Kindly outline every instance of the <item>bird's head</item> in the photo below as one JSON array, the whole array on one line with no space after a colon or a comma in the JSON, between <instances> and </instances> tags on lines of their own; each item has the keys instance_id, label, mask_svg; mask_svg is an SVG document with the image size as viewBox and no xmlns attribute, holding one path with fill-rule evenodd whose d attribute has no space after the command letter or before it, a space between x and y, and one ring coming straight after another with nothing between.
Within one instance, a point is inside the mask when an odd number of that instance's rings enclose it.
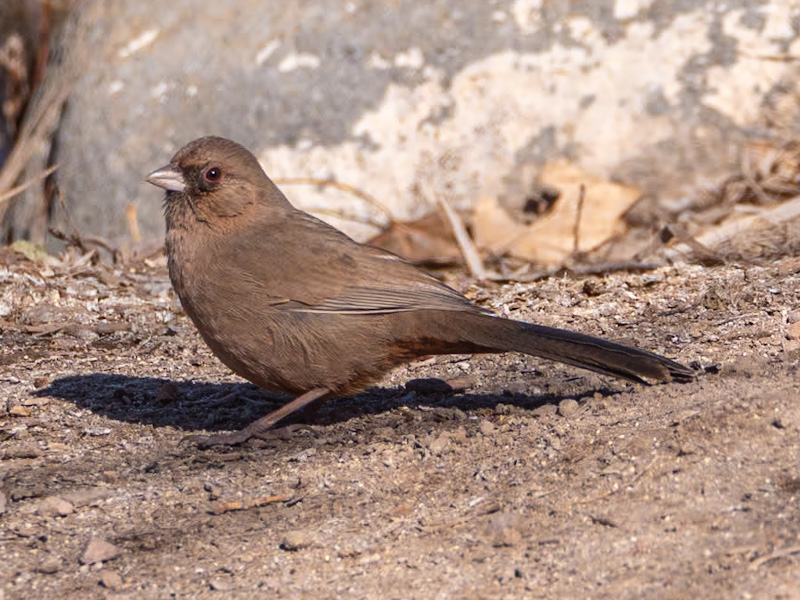
<instances>
[{"instance_id":1,"label":"bird's head","mask_svg":"<svg viewBox=\"0 0 800 600\"><path fill-rule=\"evenodd\" d=\"M150 173L145 180L166 190L165 204L168 226L174 225L174 219L188 218L213 225L225 226L225 221L246 215L249 210L261 204L282 205L288 203L266 175L254 155L238 143L219 137L209 136L192 141L177 152L169 164Z\"/></svg>"}]
</instances>

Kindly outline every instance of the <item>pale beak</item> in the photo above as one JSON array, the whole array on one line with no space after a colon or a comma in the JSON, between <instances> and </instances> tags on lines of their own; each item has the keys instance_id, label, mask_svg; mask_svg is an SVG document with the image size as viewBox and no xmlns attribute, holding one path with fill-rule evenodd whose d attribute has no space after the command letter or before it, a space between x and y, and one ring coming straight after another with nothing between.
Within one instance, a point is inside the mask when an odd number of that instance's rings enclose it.
<instances>
[{"instance_id":1,"label":"pale beak","mask_svg":"<svg viewBox=\"0 0 800 600\"><path fill-rule=\"evenodd\" d=\"M147 182L171 192L181 192L185 190L186 183L182 174L171 165L167 165L150 173L146 178Z\"/></svg>"}]
</instances>

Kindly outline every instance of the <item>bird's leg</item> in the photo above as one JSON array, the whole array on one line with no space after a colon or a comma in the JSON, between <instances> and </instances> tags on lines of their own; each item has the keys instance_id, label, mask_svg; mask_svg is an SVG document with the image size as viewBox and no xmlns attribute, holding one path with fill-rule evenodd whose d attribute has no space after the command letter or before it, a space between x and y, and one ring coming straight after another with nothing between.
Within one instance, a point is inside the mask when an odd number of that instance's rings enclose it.
<instances>
[{"instance_id":1,"label":"bird's leg","mask_svg":"<svg viewBox=\"0 0 800 600\"><path fill-rule=\"evenodd\" d=\"M193 444L200 448L205 448L215 445L239 445L254 437L261 437L277 423L287 416L316 401L321 401L331 391L326 388L318 388L306 392L287 404L252 423L238 432L206 435L191 435L184 438L180 444L189 443Z\"/></svg>"}]
</instances>

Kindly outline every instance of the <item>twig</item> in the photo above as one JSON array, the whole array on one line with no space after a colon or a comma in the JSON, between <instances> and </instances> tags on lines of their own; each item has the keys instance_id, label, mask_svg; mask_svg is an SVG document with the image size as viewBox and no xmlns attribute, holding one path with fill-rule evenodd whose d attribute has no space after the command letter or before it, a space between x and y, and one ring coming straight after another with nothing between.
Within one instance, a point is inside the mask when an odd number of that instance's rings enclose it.
<instances>
[{"instance_id":1,"label":"twig","mask_svg":"<svg viewBox=\"0 0 800 600\"><path fill-rule=\"evenodd\" d=\"M593 524L597 524L603 526L613 528L617 528L620 526L613 521L607 518L590 514L586 515L588 516Z\"/></svg>"},{"instance_id":2,"label":"twig","mask_svg":"<svg viewBox=\"0 0 800 600\"><path fill-rule=\"evenodd\" d=\"M59 165L57 164L50 167L23 183L12 188L7 191L0 194L0 207L2 205L17 195L23 192L38 182L44 179L58 169Z\"/></svg>"},{"instance_id":3,"label":"twig","mask_svg":"<svg viewBox=\"0 0 800 600\"><path fill-rule=\"evenodd\" d=\"M573 247L572 252L573 256L578 255L580 243L580 226L585 200L586 189L584 183L580 184L576 215L573 228Z\"/></svg>"},{"instance_id":4,"label":"twig","mask_svg":"<svg viewBox=\"0 0 800 600\"><path fill-rule=\"evenodd\" d=\"M777 559L787 557L791 555L800 553L800 545L791 546L778 550L772 552L756 559L751 562L750 569L753 570L757 569L767 562Z\"/></svg>"},{"instance_id":5,"label":"twig","mask_svg":"<svg viewBox=\"0 0 800 600\"><path fill-rule=\"evenodd\" d=\"M487 280L487 274L480 256L461 219L444 196L440 194L437 197L437 201L450 224L462 254L473 277L479 280Z\"/></svg>"},{"instance_id":6,"label":"twig","mask_svg":"<svg viewBox=\"0 0 800 600\"><path fill-rule=\"evenodd\" d=\"M751 312L730 317L722 320L713 324L712 327L716 328L731 322L744 319L761 316L764 313L756 312Z\"/></svg>"},{"instance_id":7,"label":"twig","mask_svg":"<svg viewBox=\"0 0 800 600\"><path fill-rule=\"evenodd\" d=\"M687 246L694 252L695 256L705 264L712 265L720 265L726 262L713 251L686 232L683 228L675 225L664 226L662 237L670 234Z\"/></svg>"},{"instance_id":8,"label":"twig","mask_svg":"<svg viewBox=\"0 0 800 600\"><path fill-rule=\"evenodd\" d=\"M762 205L768 205L773 204L775 200L769 197L760 183L756 179L753 173L752 157L749 153L745 153L743 160L742 171L741 176L747 186L758 199Z\"/></svg>"},{"instance_id":9,"label":"twig","mask_svg":"<svg viewBox=\"0 0 800 600\"><path fill-rule=\"evenodd\" d=\"M134 243L140 243L142 238L140 232L137 213L137 208L135 204L131 204L126 207L126 217L131 237Z\"/></svg>"},{"instance_id":10,"label":"twig","mask_svg":"<svg viewBox=\"0 0 800 600\"><path fill-rule=\"evenodd\" d=\"M101 248L109 252L114 257L114 263L119 252L119 248L113 247L111 243L99 237L89 237L83 236L73 222L69 208L64 200L61 189L55 185L55 196L59 205L65 216L67 223L72 229L72 233L68 234L54 227L48 227L48 232L55 238L65 242L69 245L77 248L83 253L88 252L87 244L91 244Z\"/></svg>"},{"instance_id":11,"label":"twig","mask_svg":"<svg viewBox=\"0 0 800 600\"><path fill-rule=\"evenodd\" d=\"M271 503L283 502L287 502L291 500L291 496L283 494L278 494L244 500L223 500L213 505L210 512L215 515L219 515L231 511L246 510L251 508L264 506Z\"/></svg>"},{"instance_id":12,"label":"twig","mask_svg":"<svg viewBox=\"0 0 800 600\"><path fill-rule=\"evenodd\" d=\"M49 227L48 230L51 235L57 239L65 242L69 245L78 248L82 253L86 253L88 251L81 236L76 230L71 234L67 234L53 227Z\"/></svg>"},{"instance_id":13,"label":"twig","mask_svg":"<svg viewBox=\"0 0 800 600\"><path fill-rule=\"evenodd\" d=\"M84 237L76 230L71 234L67 234L62 231L52 227L48 227L48 232L57 239L65 242L69 245L78 248L82 253L93 252L86 245L93 245L102 249L115 256L120 250L111 245L113 244L102 238L94 236Z\"/></svg>"},{"instance_id":14,"label":"twig","mask_svg":"<svg viewBox=\"0 0 800 600\"><path fill-rule=\"evenodd\" d=\"M743 57L761 61L772 62L791 62L800 61L800 57L794 56L790 54L758 54L741 51L737 52L737 54Z\"/></svg>"}]
</instances>

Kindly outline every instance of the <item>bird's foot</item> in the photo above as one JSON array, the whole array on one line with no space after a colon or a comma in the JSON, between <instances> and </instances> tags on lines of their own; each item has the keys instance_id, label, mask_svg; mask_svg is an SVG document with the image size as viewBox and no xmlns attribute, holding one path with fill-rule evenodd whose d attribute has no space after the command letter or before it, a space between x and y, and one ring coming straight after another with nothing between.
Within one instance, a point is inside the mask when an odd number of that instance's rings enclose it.
<instances>
[{"instance_id":1,"label":"bird's foot","mask_svg":"<svg viewBox=\"0 0 800 600\"><path fill-rule=\"evenodd\" d=\"M179 444L181 446L192 445L200 449L204 449L218 445L234 446L239 445L252 438L268 439L275 436L276 431L272 428L282 419L313 402L320 400L330 392L325 388L318 388L305 393L286 405L272 412L237 432L203 435L190 435L183 438Z\"/></svg>"}]
</instances>

